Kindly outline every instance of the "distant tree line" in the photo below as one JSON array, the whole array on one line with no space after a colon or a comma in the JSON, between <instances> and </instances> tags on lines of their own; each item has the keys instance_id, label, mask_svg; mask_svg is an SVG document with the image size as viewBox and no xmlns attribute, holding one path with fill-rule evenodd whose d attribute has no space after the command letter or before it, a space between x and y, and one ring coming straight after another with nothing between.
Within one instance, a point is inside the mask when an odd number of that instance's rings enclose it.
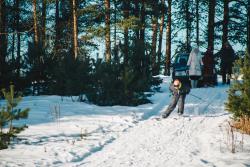
<instances>
[{"instance_id":1,"label":"distant tree line","mask_svg":"<svg viewBox=\"0 0 250 167\"><path fill-rule=\"evenodd\" d=\"M43 94L53 94L69 96L86 94L89 100L100 105L112 105L116 104L129 105L135 105L148 102L147 97L144 93L156 88L160 81L152 76L162 73L170 75L171 58L179 52L190 52L192 45L196 44L202 48L219 46L228 41L235 45L242 46L242 50L249 49L249 0L127 0L0 0L0 88L4 88L13 83L17 89L26 94L38 95ZM93 55L101 44L105 46L104 59L93 59Z\"/></svg>"}]
</instances>

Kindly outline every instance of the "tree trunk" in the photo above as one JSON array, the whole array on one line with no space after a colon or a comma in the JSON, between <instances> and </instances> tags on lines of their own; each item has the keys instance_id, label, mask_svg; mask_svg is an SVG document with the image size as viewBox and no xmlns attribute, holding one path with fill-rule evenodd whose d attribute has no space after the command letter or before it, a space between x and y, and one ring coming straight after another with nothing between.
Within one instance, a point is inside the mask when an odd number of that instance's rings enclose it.
<instances>
[{"instance_id":1,"label":"tree trunk","mask_svg":"<svg viewBox=\"0 0 250 167\"><path fill-rule=\"evenodd\" d=\"M105 54L106 62L110 62L111 58L111 48L110 33L110 0L105 0L105 46L106 44Z\"/></svg>"},{"instance_id":2,"label":"tree trunk","mask_svg":"<svg viewBox=\"0 0 250 167\"><path fill-rule=\"evenodd\" d=\"M142 57L141 62L142 67L143 75L144 76L146 77L147 73L147 64L149 64L145 55L145 0L140 0L141 5L140 14L140 23L141 27L139 32L140 40L138 41L140 41L142 52L143 50L141 57Z\"/></svg>"},{"instance_id":3,"label":"tree trunk","mask_svg":"<svg viewBox=\"0 0 250 167\"><path fill-rule=\"evenodd\" d=\"M5 74L5 62L6 64L5 60L7 53L7 42L8 40L6 32L6 17L5 8L6 10L5 2L4 0L0 0L0 79L1 77L0 84L1 87L1 84L5 81L1 79L3 79L3 75Z\"/></svg>"},{"instance_id":4,"label":"tree trunk","mask_svg":"<svg viewBox=\"0 0 250 167\"><path fill-rule=\"evenodd\" d=\"M117 4L116 0L114 0L114 59L117 60L118 60L118 52L117 37L117 25L116 27L117 19Z\"/></svg>"},{"instance_id":5,"label":"tree trunk","mask_svg":"<svg viewBox=\"0 0 250 167\"><path fill-rule=\"evenodd\" d=\"M138 20L139 18L139 9L140 11L139 6L139 0L134 0L135 6L135 16ZM140 37L140 31L138 27L135 31L137 41Z\"/></svg>"},{"instance_id":6,"label":"tree trunk","mask_svg":"<svg viewBox=\"0 0 250 167\"><path fill-rule=\"evenodd\" d=\"M247 19L248 25L247 29L248 27L247 32L247 41L248 53L250 56L250 17L249 19L250 15L250 0L248 0L248 5L247 9L248 13L248 18Z\"/></svg>"},{"instance_id":7,"label":"tree trunk","mask_svg":"<svg viewBox=\"0 0 250 167\"><path fill-rule=\"evenodd\" d=\"M125 67L128 63L129 45L129 36L128 27L125 27L124 30L124 61ZM131 0L123 0L123 15L124 19L128 19L129 17L129 11L130 5L129 7L130 1Z\"/></svg>"},{"instance_id":8,"label":"tree trunk","mask_svg":"<svg viewBox=\"0 0 250 167\"><path fill-rule=\"evenodd\" d=\"M152 62L151 66L152 64L152 71L154 76L157 73L156 68L156 48L157 38L158 22L158 13L157 2L156 2L151 5L153 5L153 9L152 24L152 32L153 30L152 39L152 52L151 50L152 56Z\"/></svg>"},{"instance_id":9,"label":"tree trunk","mask_svg":"<svg viewBox=\"0 0 250 167\"><path fill-rule=\"evenodd\" d=\"M157 52L158 58L158 63L157 67L158 65L158 70L160 70L161 58L162 51L161 53L162 47L162 43L163 33L164 25L165 9L165 0L161 0L161 15L162 13L161 18L160 29L159 33L159 37L158 50L158 54Z\"/></svg>"},{"instance_id":10,"label":"tree trunk","mask_svg":"<svg viewBox=\"0 0 250 167\"><path fill-rule=\"evenodd\" d=\"M33 0L33 13L34 27L34 42L36 47L38 47L38 31L37 16L36 1L37 0Z\"/></svg>"},{"instance_id":11,"label":"tree trunk","mask_svg":"<svg viewBox=\"0 0 250 167\"><path fill-rule=\"evenodd\" d=\"M21 35L19 32L17 35L17 75L20 76L20 71L21 69L20 70L21 66L21 52L20 54L21 50Z\"/></svg>"},{"instance_id":12,"label":"tree trunk","mask_svg":"<svg viewBox=\"0 0 250 167\"><path fill-rule=\"evenodd\" d=\"M191 33L191 23L190 19L189 4L189 0L186 0L186 5L185 5L186 7L185 11L186 15L186 51L189 53L191 50L190 38L191 36L190 37Z\"/></svg>"},{"instance_id":13,"label":"tree trunk","mask_svg":"<svg viewBox=\"0 0 250 167\"><path fill-rule=\"evenodd\" d=\"M77 37L78 39L77 28L77 11L76 4L76 0L72 0L72 4L73 18L73 51L74 59L76 59L78 54L78 42Z\"/></svg>"},{"instance_id":14,"label":"tree trunk","mask_svg":"<svg viewBox=\"0 0 250 167\"><path fill-rule=\"evenodd\" d=\"M21 50L21 34L19 33L17 33L17 51L16 54L17 52L16 66L17 72L17 76L20 76L21 56L20 52ZM21 31L20 30L20 25L19 27L20 21L20 10L19 6L20 2L19 0L15 0L15 27L14 27L16 31L17 32ZM13 40L15 40L15 38L13 35ZM13 49L15 46L13 42L13 44ZM14 52L13 54L13 59L14 57ZM15 50L14 48L13 51ZM13 32L15 32L14 30Z\"/></svg>"},{"instance_id":15,"label":"tree trunk","mask_svg":"<svg viewBox=\"0 0 250 167\"><path fill-rule=\"evenodd\" d=\"M11 55L12 60L15 60L15 31L13 28L12 38L12 42Z\"/></svg>"},{"instance_id":16,"label":"tree trunk","mask_svg":"<svg viewBox=\"0 0 250 167\"><path fill-rule=\"evenodd\" d=\"M171 27L171 23L172 25L171 20L172 22L171 18L172 12L171 13L172 4L172 0L168 0L168 4L167 17L168 17L167 20L166 35L166 56L165 71L165 75L168 75L169 77L170 73L171 57L171 30L172 32Z\"/></svg>"},{"instance_id":17,"label":"tree trunk","mask_svg":"<svg viewBox=\"0 0 250 167\"><path fill-rule=\"evenodd\" d=\"M46 40L46 12L47 4L47 0L43 0L42 5L42 47L45 48Z\"/></svg>"},{"instance_id":18,"label":"tree trunk","mask_svg":"<svg viewBox=\"0 0 250 167\"><path fill-rule=\"evenodd\" d=\"M140 19L141 24L140 35L140 39L142 43L142 47L144 47L141 49L146 50L144 49L145 41L145 4L144 0L141 0L141 4ZM143 58L145 55L144 53Z\"/></svg>"},{"instance_id":19,"label":"tree trunk","mask_svg":"<svg viewBox=\"0 0 250 167\"><path fill-rule=\"evenodd\" d=\"M213 53L214 47L214 26L215 10L215 0L210 0L209 3L209 16L208 20L209 18L208 23L208 49L209 47L212 51Z\"/></svg>"},{"instance_id":20,"label":"tree trunk","mask_svg":"<svg viewBox=\"0 0 250 167\"><path fill-rule=\"evenodd\" d=\"M229 14L229 0L224 0L224 11L223 26L223 31L222 42L222 46L224 46L228 39L228 30Z\"/></svg>"},{"instance_id":21,"label":"tree trunk","mask_svg":"<svg viewBox=\"0 0 250 167\"><path fill-rule=\"evenodd\" d=\"M56 0L55 5L55 9L56 7L55 12L55 46L54 44L55 55L57 55L59 47L60 33L60 27L59 23L60 25L59 10L59 0Z\"/></svg>"},{"instance_id":22,"label":"tree trunk","mask_svg":"<svg viewBox=\"0 0 250 167\"><path fill-rule=\"evenodd\" d=\"M199 48L199 0L196 0L196 43Z\"/></svg>"}]
</instances>

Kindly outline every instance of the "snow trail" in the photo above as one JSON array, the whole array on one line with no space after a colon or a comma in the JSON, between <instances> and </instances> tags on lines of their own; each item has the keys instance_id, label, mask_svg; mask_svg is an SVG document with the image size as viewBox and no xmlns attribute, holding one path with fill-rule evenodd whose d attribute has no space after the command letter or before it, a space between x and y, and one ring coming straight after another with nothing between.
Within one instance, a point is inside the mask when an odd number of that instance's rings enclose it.
<instances>
[{"instance_id":1,"label":"snow trail","mask_svg":"<svg viewBox=\"0 0 250 167\"><path fill-rule=\"evenodd\" d=\"M86 158L83 162L76 164L70 164L73 166L100 167L98 166L107 167L117 167L115 166L124 167L164 167L169 166L174 167L195 166L199 167L228 166L236 167L247 166L243 164L250 164L249 154L240 153L236 154L232 154L229 152L222 152L220 148L224 141L222 141L222 135L218 125L223 124L228 117L227 115L223 116L213 117L198 116L190 118L186 117L179 118L176 120L174 116L160 121L150 120L144 121L116 140L111 144L104 147L102 151L96 153ZM224 158L226 156L232 157L230 159Z\"/></svg>"},{"instance_id":2,"label":"snow trail","mask_svg":"<svg viewBox=\"0 0 250 167\"><path fill-rule=\"evenodd\" d=\"M227 166L232 167L249 167L250 161L250 136L244 136L244 149L237 148L237 154L230 153L227 143L227 130L226 126L230 116L224 109L224 103L227 98L227 94L228 86L220 86L212 88L202 88L192 89L191 93L203 99L203 101L192 96L188 95L186 100L184 117L180 117L176 114L176 110L171 114L169 118L158 121L151 118L157 116L167 108L170 98L168 88L171 78L166 77L164 82L161 86L161 91L151 97L153 104L147 104L134 107L119 106L101 107L84 103L73 102L68 98L64 98L64 102L60 101L60 97L56 96L25 97L21 105L23 107L31 107L31 112L28 120L24 120L20 123L27 123L29 128L17 136L21 139L18 143L11 145L9 149L5 150L0 150L0 166L52 166L115 167L164 167L168 166L175 167L184 167L188 166L201 167ZM56 123L51 117L51 106L60 105L61 110L60 117ZM238 146L241 141L241 137L239 133L237 138ZM0 105L4 102L0 100Z\"/></svg>"},{"instance_id":3,"label":"snow trail","mask_svg":"<svg viewBox=\"0 0 250 167\"><path fill-rule=\"evenodd\" d=\"M191 96L187 97L185 113L184 117L177 116L175 111L171 114L169 118L158 121L151 119L142 121L135 127L131 129L112 143L101 150L83 160L83 162L69 165L75 166L98 167L98 166L109 167L113 167L117 166L122 167L164 167L168 166L175 167L187 167L185 166L204 167L226 166L235 167L247 167L250 163L250 154L246 152L242 152L235 154L231 154L224 138L223 132L221 130L221 126L226 126L230 116L227 112L224 111L224 103L227 98L226 89L224 86L207 89L201 88L192 90L192 93L205 99L202 103L197 99ZM156 105L155 109L163 109L167 107L167 103L163 106L162 106L164 99ZM248 140L246 149L250 151L250 141ZM156 113L155 110L151 112ZM250 139L248 135L247 139Z\"/></svg>"}]
</instances>

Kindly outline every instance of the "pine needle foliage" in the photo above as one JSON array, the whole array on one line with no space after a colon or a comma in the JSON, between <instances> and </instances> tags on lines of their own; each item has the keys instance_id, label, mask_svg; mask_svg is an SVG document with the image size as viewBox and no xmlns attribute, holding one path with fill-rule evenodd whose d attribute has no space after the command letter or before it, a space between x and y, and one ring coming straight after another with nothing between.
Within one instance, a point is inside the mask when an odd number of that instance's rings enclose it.
<instances>
[{"instance_id":1,"label":"pine needle foliage","mask_svg":"<svg viewBox=\"0 0 250 167\"><path fill-rule=\"evenodd\" d=\"M237 81L233 84L229 90L228 102L226 103L226 107L229 112L232 112L235 118L239 118L245 116L246 116L250 117L250 58L249 53L247 53L243 60L241 60L237 61L240 63L241 69L240 67L240 72L243 76L242 81Z\"/></svg>"},{"instance_id":2,"label":"pine needle foliage","mask_svg":"<svg viewBox=\"0 0 250 167\"><path fill-rule=\"evenodd\" d=\"M28 114L30 110L29 108L23 109L17 108L17 107L22 100L22 97L18 95L19 96L15 96L14 87L14 85L11 85L9 90L3 89L1 91L3 95L6 102L6 104L5 106L1 108L0 113L0 149L8 148L7 147L8 142L9 144L10 138L16 137L15 136L15 134L19 133L27 126L18 127L14 127L13 125L13 121L15 120L24 119L28 117ZM9 128L7 132L5 134L3 131L3 127L7 125L8 123L9 127Z\"/></svg>"},{"instance_id":3,"label":"pine needle foliage","mask_svg":"<svg viewBox=\"0 0 250 167\"><path fill-rule=\"evenodd\" d=\"M245 59L241 59L237 62L240 66L240 73L242 76L242 80L236 80L234 84L230 87L228 96L228 100L226 103L226 108L229 112L233 113L233 116L235 120L235 124L237 128L242 130L245 132L246 127L249 127L249 121L245 121L245 120L249 120L250 116L250 56L247 52L244 58ZM247 128L249 134L249 128ZM244 124L241 123L243 122Z\"/></svg>"}]
</instances>

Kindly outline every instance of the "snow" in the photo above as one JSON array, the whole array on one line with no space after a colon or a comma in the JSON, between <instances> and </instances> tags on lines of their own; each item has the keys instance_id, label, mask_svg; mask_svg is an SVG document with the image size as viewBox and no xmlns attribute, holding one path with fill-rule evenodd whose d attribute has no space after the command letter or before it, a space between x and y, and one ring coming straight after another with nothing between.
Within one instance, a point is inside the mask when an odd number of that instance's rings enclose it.
<instances>
[{"instance_id":1,"label":"snow","mask_svg":"<svg viewBox=\"0 0 250 167\"><path fill-rule=\"evenodd\" d=\"M233 167L250 167L250 136L234 132L236 153L232 154L230 150L232 145L230 129L228 122L231 115L225 111L224 104L227 98L227 91L229 87L225 85L220 85L213 88L201 88L193 89L186 99L185 109L185 113L183 117L178 116L175 111L171 114L169 118L158 121L154 118L166 109L171 98L168 89L170 78L163 76L157 76L163 78L163 82L161 86L161 91L151 96L152 104L146 104L135 107L119 106L102 107L91 104L77 102L73 102L71 98L65 96L62 101L60 96L52 96L24 97L23 101L20 106L21 108L29 107L31 110L28 119L15 122L16 125L21 124L26 124L30 127L18 135L18 140L12 143L8 149L0 150L0 166L65 166L108 167L164 167L168 166L175 167L187 166L202 167L226 166ZM195 96L202 98L198 100ZM5 101L0 101L1 105Z\"/></svg>"}]
</instances>

